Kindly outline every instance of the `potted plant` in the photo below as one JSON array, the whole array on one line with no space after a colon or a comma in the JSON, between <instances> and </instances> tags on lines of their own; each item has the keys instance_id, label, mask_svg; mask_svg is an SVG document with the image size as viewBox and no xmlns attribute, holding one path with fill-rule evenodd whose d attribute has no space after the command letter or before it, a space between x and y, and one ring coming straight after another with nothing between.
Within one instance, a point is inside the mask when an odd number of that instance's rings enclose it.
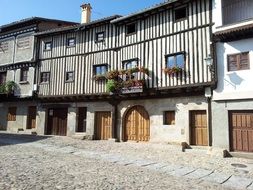
<instances>
[{"instance_id":1,"label":"potted plant","mask_svg":"<svg viewBox=\"0 0 253 190\"><path fill-rule=\"evenodd\" d=\"M105 80L106 78L106 76L104 75L97 75L93 76L93 79L96 81Z\"/></svg>"},{"instance_id":2,"label":"potted plant","mask_svg":"<svg viewBox=\"0 0 253 190\"><path fill-rule=\"evenodd\" d=\"M139 70L139 72L141 72L147 75L149 75L149 71L148 68L140 67Z\"/></svg>"},{"instance_id":3,"label":"potted plant","mask_svg":"<svg viewBox=\"0 0 253 190\"><path fill-rule=\"evenodd\" d=\"M119 74L119 71L115 70L111 70L113 71L109 71L106 76L107 79L117 79Z\"/></svg>"},{"instance_id":4,"label":"potted plant","mask_svg":"<svg viewBox=\"0 0 253 190\"><path fill-rule=\"evenodd\" d=\"M183 69L181 67L175 66L174 67L168 68L163 69L165 73L169 75L182 72Z\"/></svg>"}]
</instances>

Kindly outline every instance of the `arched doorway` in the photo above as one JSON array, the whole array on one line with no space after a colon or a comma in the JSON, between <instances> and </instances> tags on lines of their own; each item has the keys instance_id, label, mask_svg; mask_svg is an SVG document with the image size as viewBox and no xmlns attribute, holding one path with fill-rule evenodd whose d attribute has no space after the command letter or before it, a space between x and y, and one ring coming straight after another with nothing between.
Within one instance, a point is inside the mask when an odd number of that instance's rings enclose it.
<instances>
[{"instance_id":1,"label":"arched doorway","mask_svg":"<svg viewBox=\"0 0 253 190\"><path fill-rule=\"evenodd\" d=\"M134 106L133 107L126 111L125 118L124 116L124 121L123 140L126 141L130 140L137 141L149 141L150 137L150 124L149 115L143 106Z\"/></svg>"}]
</instances>

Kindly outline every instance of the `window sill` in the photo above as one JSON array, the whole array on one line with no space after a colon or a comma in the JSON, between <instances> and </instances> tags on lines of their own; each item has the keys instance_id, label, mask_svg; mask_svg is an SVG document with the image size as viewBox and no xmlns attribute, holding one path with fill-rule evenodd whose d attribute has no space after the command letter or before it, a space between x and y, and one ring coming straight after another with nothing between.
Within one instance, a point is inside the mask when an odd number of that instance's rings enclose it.
<instances>
[{"instance_id":1,"label":"window sill","mask_svg":"<svg viewBox=\"0 0 253 190\"><path fill-rule=\"evenodd\" d=\"M72 45L70 46L66 46L66 48L72 48L76 47L76 45Z\"/></svg>"},{"instance_id":2,"label":"window sill","mask_svg":"<svg viewBox=\"0 0 253 190\"><path fill-rule=\"evenodd\" d=\"M186 21L187 19L187 17L183 18L182 18L175 20L174 19L174 23L181 22L182 21Z\"/></svg>"},{"instance_id":3,"label":"window sill","mask_svg":"<svg viewBox=\"0 0 253 190\"><path fill-rule=\"evenodd\" d=\"M52 49L47 49L49 50L45 49L42 51L47 52L52 51Z\"/></svg>"},{"instance_id":4,"label":"window sill","mask_svg":"<svg viewBox=\"0 0 253 190\"><path fill-rule=\"evenodd\" d=\"M98 40L100 41L95 41L95 43L104 43L106 41L104 40Z\"/></svg>"},{"instance_id":5,"label":"window sill","mask_svg":"<svg viewBox=\"0 0 253 190\"><path fill-rule=\"evenodd\" d=\"M49 84L49 82L41 82L40 85L45 85Z\"/></svg>"},{"instance_id":6,"label":"window sill","mask_svg":"<svg viewBox=\"0 0 253 190\"><path fill-rule=\"evenodd\" d=\"M27 81L20 81L19 84L24 85L25 84L29 84L29 82Z\"/></svg>"},{"instance_id":7,"label":"window sill","mask_svg":"<svg viewBox=\"0 0 253 190\"><path fill-rule=\"evenodd\" d=\"M137 32L134 32L126 34L126 37L131 36L137 34Z\"/></svg>"},{"instance_id":8,"label":"window sill","mask_svg":"<svg viewBox=\"0 0 253 190\"><path fill-rule=\"evenodd\" d=\"M65 83L73 83L75 81L73 80L69 81L65 81Z\"/></svg>"}]
</instances>

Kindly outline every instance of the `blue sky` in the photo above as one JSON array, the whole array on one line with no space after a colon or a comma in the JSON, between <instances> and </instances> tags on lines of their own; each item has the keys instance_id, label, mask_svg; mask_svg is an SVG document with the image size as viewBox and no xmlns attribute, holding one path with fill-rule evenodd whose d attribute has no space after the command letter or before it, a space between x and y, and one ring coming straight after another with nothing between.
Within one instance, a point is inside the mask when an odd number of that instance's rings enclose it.
<instances>
[{"instance_id":1,"label":"blue sky","mask_svg":"<svg viewBox=\"0 0 253 190\"><path fill-rule=\"evenodd\" d=\"M110 16L116 14L125 15L129 14L158 3L164 2L166 0L1 0L0 5L0 25L2 25L22 19L34 16L49 18L80 22L80 5L85 2L91 4L93 8L92 11L92 20L98 19L103 17Z\"/></svg>"}]
</instances>

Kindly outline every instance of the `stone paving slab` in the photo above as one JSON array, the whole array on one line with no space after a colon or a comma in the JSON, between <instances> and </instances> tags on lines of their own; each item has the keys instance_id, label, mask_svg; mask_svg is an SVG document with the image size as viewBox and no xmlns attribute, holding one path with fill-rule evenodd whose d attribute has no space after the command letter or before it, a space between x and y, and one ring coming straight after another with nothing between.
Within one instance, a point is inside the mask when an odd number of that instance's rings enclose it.
<instances>
[{"instance_id":1,"label":"stone paving slab","mask_svg":"<svg viewBox=\"0 0 253 190\"><path fill-rule=\"evenodd\" d=\"M211 182L213 182L221 184L223 183L231 177L231 175L225 174L218 172L214 171L216 172L214 172L207 176L202 178L204 180Z\"/></svg>"},{"instance_id":2,"label":"stone paving slab","mask_svg":"<svg viewBox=\"0 0 253 190\"><path fill-rule=\"evenodd\" d=\"M193 179L199 179L209 175L212 173L213 173L213 171L204 169L197 169L197 170L185 176L188 178Z\"/></svg>"},{"instance_id":3,"label":"stone paving slab","mask_svg":"<svg viewBox=\"0 0 253 190\"><path fill-rule=\"evenodd\" d=\"M164 167L168 166L168 164L162 163L154 163L156 164L152 164L144 167L151 170L159 170Z\"/></svg>"},{"instance_id":4,"label":"stone paving slab","mask_svg":"<svg viewBox=\"0 0 253 190\"><path fill-rule=\"evenodd\" d=\"M134 160L134 165L137 166L143 166L143 167L147 165L153 164L155 162L144 160L136 160L135 162Z\"/></svg>"},{"instance_id":5,"label":"stone paving slab","mask_svg":"<svg viewBox=\"0 0 253 190\"><path fill-rule=\"evenodd\" d=\"M244 189L248 187L253 181L253 179L248 178L244 178L235 176L232 176L232 177L228 179L228 180L223 183L223 186L231 188Z\"/></svg>"},{"instance_id":6,"label":"stone paving slab","mask_svg":"<svg viewBox=\"0 0 253 190\"><path fill-rule=\"evenodd\" d=\"M172 174L170 173L176 170L178 170L182 168L182 166L174 165L170 164L172 165L166 165L166 166L161 168L161 169L158 170L161 172L163 172L167 174Z\"/></svg>"},{"instance_id":7,"label":"stone paving slab","mask_svg":"<svg viewBox=\"0 0 253 190\"><path fill-rule=\"evenodd\" d=\"M246 188L249 190L253 190L253 183Z\"/></svg>"},{"instance_id":8,"label":"stone paving slab","mask_svg":"<svg viewBox=\"0 0 253 190\"><path fill-rule=\"evenodd\" d=\"M170 175L178 177L184 176L195 171L196 169L197 168L189 167L181 167L183 168L175 169L175 170L170 172Z\"/></svg>"}]
</instances>

